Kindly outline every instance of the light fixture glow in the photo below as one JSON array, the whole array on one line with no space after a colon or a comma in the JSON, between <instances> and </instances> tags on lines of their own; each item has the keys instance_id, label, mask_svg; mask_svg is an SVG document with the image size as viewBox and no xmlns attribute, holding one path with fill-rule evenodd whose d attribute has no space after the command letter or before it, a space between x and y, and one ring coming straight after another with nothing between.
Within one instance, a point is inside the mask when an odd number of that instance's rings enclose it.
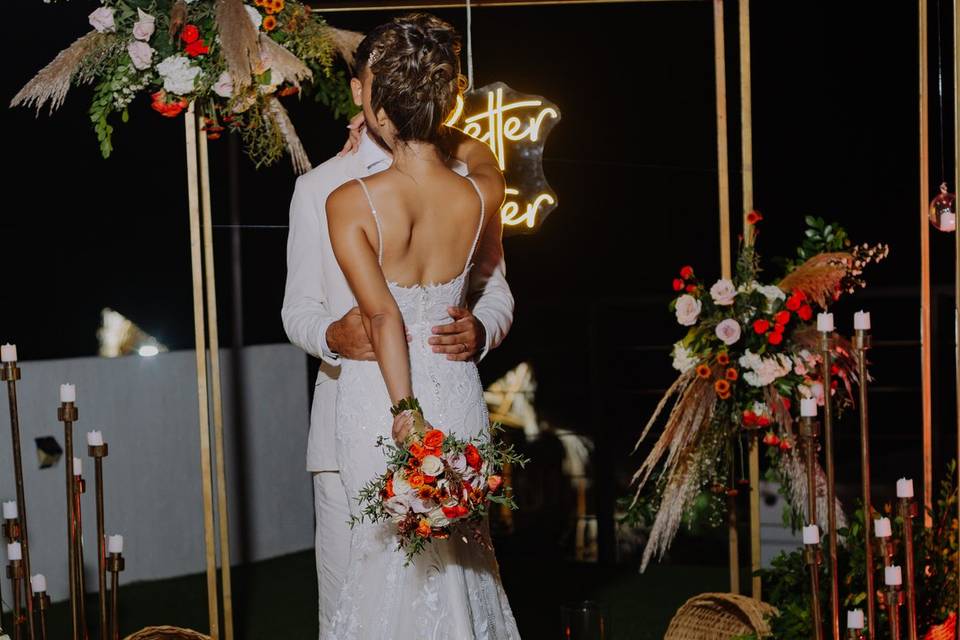
<instances>
[{"instance_id":1,"label":"light fixture glow","mask_svg":"<svg viewBox=\"0 0 960 640\"><path fill-rule=\"evenodd\" d=\"M145 357L152 357L158 355L159 351L158 347L154 345L144 345L138 348L138 355Z\"/></svg>"}]
</instances>

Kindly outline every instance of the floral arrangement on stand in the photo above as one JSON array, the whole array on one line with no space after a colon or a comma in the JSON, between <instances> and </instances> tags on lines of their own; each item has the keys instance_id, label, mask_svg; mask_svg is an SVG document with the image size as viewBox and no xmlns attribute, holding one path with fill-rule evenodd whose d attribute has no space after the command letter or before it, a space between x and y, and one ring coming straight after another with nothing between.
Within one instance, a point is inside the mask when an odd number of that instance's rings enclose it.
<instances>
[{"instance_id":1,"label":"floral arrangement on stand","mask_svg":"<svg viewBox=\"0 0 960 640\"><path fill-rule=\"evenodd\" d=\"M855 369L849 346L837 336L834 371L834 388L825 390L819 376L818 333L813 319L818 309L824 309L844 294L866 286L861 274L866 266L886 258L887 245L853 245L842 228L808 216L805 241L787 267L787 273L773 285L760 282L759 257L751 243L741 246L734 279L721 279L709 285L700 280L692 266L683 266L672 284L677 296L669 305L677 320L688 332L672 349L673 365L680 373L659 403L636 444L640 448L672 400L663 430L634 476L636 491L633 501L636 505L645 486L654 478L653 521L641 563L644 570L653 556L663 557L685 517L692 517L699 497L707 492L716 522L727 507L727 501L749 482L743 478L744 435L759 435L769 447L773 468L788 491L791 505L806 504L805 465L797 451L792 409L800 398L816 398L821 405L830 397L839 409L852 404ZM763 216L753 211L747 220L755 229ZM817 508L825 522L825 498ZM822 469L817 469L820 484L826 484ZM841 511L837 522L845 525Z\"/></svg>"},{"instance_id":2,"label":"floral arrangement on stand","mask_svg":"<svg viewBox=\"0 0 960 640\"><path fill-rule=\"evenodd\" d=\"M381 437L376 444L384 449L387 460L387 471L371 480L361 491L358 497L362 513L352 519L352 523L391 521L396 527L398 542L397 550L405 552L408 564L434 539L447 539L456 529L469 534L477 544L489 544L479 525L487 515L491 504L497 504L512 510L517 508L510 489L505 483L501 474L504 465L513 464L523 467L527 459L495 438L498 427L492 426L490 436L466 440L432 427L424 419L417 399L403 401L393 415L406 414L412 422L410 435L402 448L387 442Z\"/></svg>"},{"instance_id":3,"label":"floral arrangement on stand","mask_svg":"<svg viewBox=\"0 0 960 640\"><path fill-rule=\"evenodd\" d=\"M281 98L301 94L301 83L312 82L317 100L325 103L338 114L350 114L349 91L343 72L334 68L335 56L339 54L349 63L362 34L335 29L298 0L255 0L252 5L239 0L101 0L101 5L88 16L92 30L63 50L13 98L11 105L40 108L49 103L51 113L61 107L71 86L93 85L94 91L89 113L104 158L111 156L115 118L128 122L130 104L142 93L149 95L153 110L166 118L178 117L195 101L208 139L217 139L227 130L241 134L247 153L258 167L276 162L285 153L289 153L298 174L310 169L310 162Z\"/></svg>"}]
</instances>

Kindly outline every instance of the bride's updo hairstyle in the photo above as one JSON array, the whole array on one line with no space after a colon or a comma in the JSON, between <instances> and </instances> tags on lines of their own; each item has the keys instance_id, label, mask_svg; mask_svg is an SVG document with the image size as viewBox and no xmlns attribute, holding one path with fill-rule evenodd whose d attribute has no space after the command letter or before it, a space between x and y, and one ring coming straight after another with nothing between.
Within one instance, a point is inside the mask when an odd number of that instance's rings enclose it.
<instances>
[{"instance_id":1,"label":"bride's updo hairstyle","mask_svg":"<svg viewBox=\"0 0 960 640\"><path fill-rule=\"evenodd\" d=\"M380 27L375 40L372 44L367 63L373 75L371 90L371 105L375 114L382 108L396 129L396 139L401 142L438 143L446 131L444 124L456 106L456 99L465 88L466 80L460 73L461 38L452 25L430 14L415 13L397 19Z\"/></svg>"}]
</instances>

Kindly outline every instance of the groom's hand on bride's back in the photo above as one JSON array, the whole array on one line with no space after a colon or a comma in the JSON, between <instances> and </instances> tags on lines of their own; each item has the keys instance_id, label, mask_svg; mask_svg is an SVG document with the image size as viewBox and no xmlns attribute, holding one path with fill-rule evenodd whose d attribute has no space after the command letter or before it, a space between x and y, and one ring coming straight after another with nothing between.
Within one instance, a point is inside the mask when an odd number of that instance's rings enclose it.
<instances>
[{"instance_id":1,"label":"groom's hand on bride's back","mask_svg":"<svg viewBox=\"0 0 960 640\"><path fill-rule=\"evenodd\" d=\"M485 331L483 326L469 309L460 307L449 307L448 312L454 322L433 327L433 335L428 341L435 353L446 354L448 360L459 361L471 360L485 345Z\"/></svg>"}]
</instances>

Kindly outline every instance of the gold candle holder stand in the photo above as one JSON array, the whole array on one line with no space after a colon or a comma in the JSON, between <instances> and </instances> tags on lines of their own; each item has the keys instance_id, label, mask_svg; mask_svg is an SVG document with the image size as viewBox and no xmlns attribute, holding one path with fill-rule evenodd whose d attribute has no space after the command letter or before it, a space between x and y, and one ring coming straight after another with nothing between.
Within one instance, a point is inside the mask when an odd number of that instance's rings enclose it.
<instances>
[{"instance_id":1,"label":"gold candle holder stand","mask_svg":"<svg viewBox=\"0 0 960 640\"><path fill-rule=\"evenodd\" d=\"M804 547L804 558L810 571L812 595L811 602L811 616L814 632L814 640L823 640L823 624L820 600L819 595L819 568L823 560L823 556L821 548L819 544L806 544Z\"/></svg>"},{"instance_id":2,"label":"gold candle holder stand","mask_svg":"<svg viewBox=\"0 0 960 640\"><path fill-rule=\"evenodd\" d=\"M822 379L824 398L824 432L826 465L828 541L830 572L831 624L834 640L840 640L839 611L840 602L839 595L838 564L838 534L836 525L835 500L835 475L833 445L832 376L832 348L830 332L821 331L819 344L822 361Z\"/></svg>"},{"instance_id":3,"label":"gold candle holder stand","mask_svg":"<svg viewBox=\"0 0 960 640\"><path fill-rule=\"evenodd\" d=\"M871 639L876 638L876 597L872 536L872 511L870 453L869 442L868 380L866 352L873 346L871 336L866 330L856 329L852 342L858 370L862 484L862 495L864 514L865 551L867 603L867 629Z\"/></svg>"},{"instance_id":4,"label":"gold candle holder stand","mask_svg":"<svg viewBox=\"0 0 960 640\"><path fill-rule=\"evenodd\" d=\"M908 640L917 640L916 590L914 558L913 533L913 520L917 515L918 510L916 502L911 498L898 498L898 512L901 517L903 524L904 552L905 558L906 583L907 633Z\"/></svg>"},{"instance_id":5,"label":"gold candle holder stand","mask_svg":"<svg viewBox=\"0 0 960 640\"><path fill-rule=\"evenodd\" d=\"M104 509L103 459L109 455L108 443L100 445L88 445L88 455L94 459L95 467L95 483L98 553L99 620L100 640L108 640L108 621L105 536Z\"/></svg>"},{"instance_id":6,"label":"gold candle holder stand","mask_svg":"<svg viewBox=\"0 0 960 640\"><path fill-rule=\"evenodd\" d=\"M87 640L89 635L87 628L86 615L86 592L84 563L82 513L81 497L86 491L86 482L81 475L74 475L74 498L75 532L76 550L75 554L77 565L76 569L78 601L78 616L82 640Z\"/></svg>"},{"instance_id":7,"label":"gold candle holder stand","mask_svg":"<svg viewBox=\"0 0 960 640\"><path fill-rule=\"evenodd\" d=\"M40 640L47 640L46 615L50 605L50 597L46 592L34 593L34 607L39 615Z\"/></svg>"},{"instance_id":8,"label":"gold candle holder stand","mask_svg":"<svg viewBox=\"0 0 960 640\"><path fill-rule=\"evenodd\" d=\"M847 640L866 640L866 637L863 633L863 629L847 629Z\"/></svg>"},{"instance_id":9,"label":"gold candle holder stand","mask_svg":"<svg viewBox=\"0 0 960 640\"><path fill-rule=\"evenodd\" d=\"M885 599L890 629L890 637L894 640L901 640L902 636L900 617L900 609L904 603L904 594L899 585L892 586L888 585L885 591Z\"/></svg>"},{"instance_id":10,"label":"gold candle holder stand","mask_svg":"<svg viewBox=\"0 0 960 640\"><path fill-rule=\"evenodd\" d=\"M817 493L816 458L818 449L819 423L810 416L802 416L799 422L798 435L803 448L805 458L807 481L807 496L808 524L817 525ZM805 558L810 569L811 581L811 618L814 622L815 640L822 640L823 635L822 622L822 609L820 601L819 574L819 566L822 562L822 551L819 545L805 545ZM811 548L816 546L816 552Z\"/></svg>"},{"instance_id":11,"label":"gold candle holder stand","mask_svg":"<svg viewBox=\"0 0 960 640\"><path fill-rule=\"evenodd\" d=\"M125 569L125 561L121 553L110 553L107 562L107 568L111 575L111 603L110 620L111 638L114 640L119 640L119 573Z\"/></svg>"},{"instance_id":12,"label":"gold candle holder stand","mask_svg":"<svg viewBox=\"0 0 960 640\"><path fill-rule=\"evenodd\" d=\"M22 542L22 530L20 525L19 518L14 519L5 519L2 528L3 534L8 544L9 543L17 541Z\"/></svg>"},{"instance_id":13,"label":"gold candle holder stand","mask_svg":"<svg viewBox=\"0 0 960 640\"><path fill-rule=\"evenodd\" d=\"M29 578L31 574L30 550L27 520L27 506L25 496L22 462L18 408L16 382L21 379L21 371L16 361L2 362L0 369L0 380L5 381L7 386L11 428L12 452L15 478L16 496L18 506L19 534L16 539L21 542L24 570L28 577L25 581L24 590L26 601L27 614L28 636L31 640L35 639L34 619L32 589Z\"/></svg>"},{"instance_id":14,"label":"gold candle holder stand","mask_svg":"<svg viewBox=\"0 0 960 640\"><path fill-rule=\"evenodd\" d=\"M75 528L76 519L75 508L75 492L73 456L73 424L78 418L78 411L74 402L61 402L58 412L58 420L64 424L66 467L68 555L69 579L69 596L70 594L72 640L79 640L80 631L77 586L77 566Z\"/></svg>"},{"instance_id":15,"label":"gold candle holder stand","mask_svg":"<svg viewBox=\"0 0 960 640\"><path fill-rule=\"evenodd\" d=\"M14 640L21 640L23 637L23 625L25 621L22 611L21 595L22 589L22 585L25 575L25 567L22 560L11 560L6 569L7 576L11 581L13 592L12 612L13 618L12 624L14 636Z\"/></svg>"}]
</instances>

